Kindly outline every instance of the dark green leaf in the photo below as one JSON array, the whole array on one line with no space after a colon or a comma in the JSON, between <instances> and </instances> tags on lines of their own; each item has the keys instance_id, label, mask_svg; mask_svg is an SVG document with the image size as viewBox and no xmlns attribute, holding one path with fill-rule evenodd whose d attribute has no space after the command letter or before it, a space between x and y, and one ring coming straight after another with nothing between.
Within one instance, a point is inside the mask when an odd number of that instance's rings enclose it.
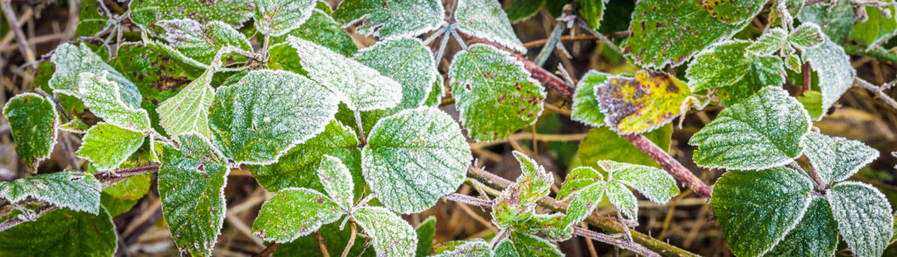
<instances>
[{"instance_id":1,"label":"dark green leaf","mask_svg":"<svg viewBox=\"0 0 897 257\"><path fill-rule=\"evenodd\" d=\"M3 114L8 122L11 134L16 143L15 151L32 172L36 173L39 161L49 158L54 146L55 146L58 132L55 125L59 122L59 116L53 103L49 100L39 95L31 93L22 93L8 100L3 109Z\"/></svg>"}]
</instances>

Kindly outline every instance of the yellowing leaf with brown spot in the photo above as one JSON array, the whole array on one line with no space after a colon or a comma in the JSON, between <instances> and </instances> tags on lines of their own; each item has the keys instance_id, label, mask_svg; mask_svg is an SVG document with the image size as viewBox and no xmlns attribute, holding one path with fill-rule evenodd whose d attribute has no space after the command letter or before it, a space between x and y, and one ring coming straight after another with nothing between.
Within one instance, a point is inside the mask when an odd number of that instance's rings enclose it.
<instances>
[{"instance_id":1,"label":"yellowing leaf with brown spot","mask_svg":"<svg viewBox=\"0 0 897 257\"><path fill-rule=\"evenodd\" d=\"M596 87L596 93L601 111L605 114L605 123L610 125L618 134L629 134L640 133L653 130L668 123L681 113L680 107L683 102L691 93L687 84L666 73L642 70L636 73L634 77L612 77L603 85Z\"/></svg>"}]
</instances>

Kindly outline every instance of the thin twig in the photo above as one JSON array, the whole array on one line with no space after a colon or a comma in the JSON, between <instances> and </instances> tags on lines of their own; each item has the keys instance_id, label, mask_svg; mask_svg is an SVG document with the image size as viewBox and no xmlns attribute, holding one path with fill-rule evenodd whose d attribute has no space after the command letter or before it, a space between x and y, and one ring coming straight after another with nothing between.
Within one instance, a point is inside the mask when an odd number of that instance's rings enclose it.
<instances>
[{"instance_id":1,"label":"thin twig","mask_svg":"<svg viewBox=\"0 0 897 257\"><path fill-rule=\"evenodd\" d=\"M320 231L316 231L313 233L316 239L319 249L324 257L330 257L330 255L325 242L323 240L322 236L320 235Z\"/></svg>"},{"instance_id":2,"label":"thin twig","mask_svg":"<svg viewBox=\"0 0 897 257\"><path fill-rule=\"evenodd\" d=\"M282 244L274 242L276 243L273 243L267 247L261 252L260 252L257 254L253 255L253 257L266 257L271 255L271 254Z\"/></svg>"},{"instance_id":3,"label":"thin twig","mask_svg":"<svg viewBox=\"0 0 897 257\"><path fill-rule=\"evenodd\" d=\"M12 10L11 1L9 0L3 0L3 2L0 6L6 19L10 26L10 28L14 33L20 51L24 57L27 63L32 63L36 69L36 61L34 53L30 47L22 29L16 18L17 17Z\"/></svg>"},{"instance_id":4,"label":"thin twig","mask_svg":"<svg viewBox=\"0 0 897 257\"><path fill-rule=\"evenodd\" d=\"M559 41L589 41L598 40L599 37L591 35L580 35L576 36L564 36L560 37ZM539 40L535 40L530 42L524 43L524 48L530 48L539 47L546 44L548 41L548 39L541 39Z\"/></svg>"},{"instance_id":5,"label":"thin twig","mask_svg":"<svg viewBox=\"0 0 897 257\"><path fill-rule=\"evenodd\" d=\"M854 77L854 83L866 89L876 95L876 97L880 99L893 108L897 109L897 102L892 98L883 92L883 87L876 86L858 77Z\"/></svg>"},{"instance_id":6,"label":"thin twig","mask_svg":"<svg viewBox=\"0 0 897 257\"><path fill-rule=\"evenodd\" d=\"M353 221L350 224L351 231L351 235L349 240L341 256L342 257L347 257L350 251L354 244L356 238L357 230L356 225Z\"/></svg>"}]
</instances>

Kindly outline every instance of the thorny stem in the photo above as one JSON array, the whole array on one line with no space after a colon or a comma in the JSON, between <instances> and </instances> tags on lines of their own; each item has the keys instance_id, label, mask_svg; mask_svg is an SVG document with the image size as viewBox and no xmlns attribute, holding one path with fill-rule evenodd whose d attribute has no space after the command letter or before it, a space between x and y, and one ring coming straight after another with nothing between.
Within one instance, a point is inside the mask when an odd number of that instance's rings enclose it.
<instances>
[{"instance_id":1,"label":"thorny stem","mask_svg":"<svg viewBox=\"0 0 897 257\"><path fill-rule=\"evenodd\" d=\"M632 242L632 236L631 231L629 227L626 223L626 221L623 217L621 210L619 208L615 208L616 210L616 214L619 222L622 224L625 231L623 234L627 241Z\"/></svg>"},{"instance_id":2,"label":"thorny stem","mask_svg":"<svg viewBox=\"0 0 897 257\"><path fill-rule=\"evenodd\" d=\"M341 256L342 257L347 257L349 253L349 252L353 246L355 241L357 232L356 225L353 221L351 224L350 222L351 231L351 235L349 240Z\"/></svg>"},{"instance_id":3,"label":"thorny stem","mask_svg":"<svg viewBox=\"0 0 897 257\"><path fill-rule=\"evenodd\" d=\"M578 227L573 227L574 231L574 234L612 245L621 247L632 251L644 256L655 256L659 257L660 255L630 240L626 241L618 239L608 235ZM483 208L491 208L493 203L475 197L453 193L442 197L445 198L444 199L477 206ZM503 235L504 230L502 230L494 237L497 239Z\"/></svg>"},{"instance_id":4,"label":"thorny stem","mask_svg":"<svg viewBox=\"0 0 897 257\"><path fill-rule=\"evenodd\" d=\"M803 86L803 92L800 94L803 94L811 90L811 69L810 64L809 62L805 62L802 66L802 74L803 82L802 80Z\"/></svg>"}]
</instances>

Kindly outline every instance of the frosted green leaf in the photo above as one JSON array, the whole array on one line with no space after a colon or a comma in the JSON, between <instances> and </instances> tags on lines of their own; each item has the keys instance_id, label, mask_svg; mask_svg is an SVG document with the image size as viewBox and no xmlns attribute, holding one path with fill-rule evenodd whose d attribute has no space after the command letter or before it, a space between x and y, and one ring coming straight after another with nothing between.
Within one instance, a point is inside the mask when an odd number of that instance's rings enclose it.
<instances>
[{"instance_id":1,"label":"frosted green leaf","mask_svg":"<svg viewBox=\"0 0 897 257\"><path fill-rule=\"evenodd\" d=\"M856 18L854 14L854 9L849 0L833 0L832 3L821 3L808 5L801 9L797 16L798 20L804 23L810 22L818 25L823 28L823 32L836 44L842 42L849 32L850 28L856 22Z\"/></svg>"},{"instance_id":2,"label":"frosted green leaf","mask_svg":"<svg viewBox=\"0 0 897 257\"><path fill-rule=\"evenodd\" d=\"M323 187L320 183L316 174L319 166L325 155L337 157L343 161L353 174L361 174L360 159L360 150L354 148L360 145L355 133L350 127L341 124L334 120L328 124L323 132L305 142L292 148L275 163L264 165L246 165L247 168L262 187L271 192L276 192L286 188L301 187L319 190L323 191Z\"/></svg>"},{"instance_id":3,"label":"frosted green leaf","mask_svg":"<svg viewBox=\"0 0 897 257\"><path fill-rule=\"evenodd\" d=\"M706 48L716 42L730 38L748 24L751 18L739 20L730 20L730 24L718 20L705 10L700 1L643 0L637 2L629 28L631 35L624 46L624 51L630 54L635 63L645 68L660 69L667 65L677 66L690 59L693 54ZM752 5L749 9L757 11L748 15L753 18L761 8L756 8ZM750 3L755 4L757 0ZM758 4L762 7L762 2Z\"/></svg>"},{"instance_id":4,"label":"frosted green leaf","mask_svg":"<svg viewBox=\"0 0 897 257\"><path fill-rule=\"evenodd\" d=\"M341 256L351 236L351 229L347 229L344 225L341 231L339 221L322 226L317 231L327 248L330 256ZM277 257L284 256L290 257L299 256L323 256L322 252L320 249L318 241L315 235L307 235L298 238L288 243L282 244L272 255ZM349 256L354 256L373 257L377 256L375 250L371 249L368 244L355 242L349 252ZM356 236L356 240L361 240L361 238Z\"/></svg>"},{"instance_id":5,"label":"frosted green leaf","mask_svg":"<svg viewBox=\"0 0 897 257\"><path fill-rule=\"evenodd\" d=\"M109 214L105 209L100 208L97 215L67 210L60 210L52 211L40 217L35 221L23 223L4 231L0 233L0 256L88 256L92 257L113 256L117 250L118 240L115 227Z\"/></svg>"},{"instance_id":6,"label":"frosted green leaf","mask_svg":"<svg viewBox=\"0 0 897 257\"><path fill-rule=\"evenodd\" d=\"M604 125L605 116L601 111L595 92L595 87L602 85L606 82L607 78L612 75L601 72L591 70L587 73L586 73L576 86L576 90L574 94L571 119L592 126L596 126L596 127Z\"/></svg>"},{"instance_id":7,"label":"frosted green leaf","mask_svg":"<svg viewBox=\"0 0 897 257\"><path fill-rule=\"evenodd\" d=\"M788 37L787 33L784 29L780 28L772 28L763 34L755 41L749 45L746 49L747 51L755 53L758 55L769 55L774 53L786 46Z\"/></svg>"},{"instance_id":8,"label":"frosted green leaf","mask_svg":"<svg viewBox=\"0 0 897 257\"><path fill-rule=\"evenodd\" d=\"M557 195L559 200L563 200L572 195L573 199L568 206L566 213L567 215L563 218L567 224L577 224L591 214L602 200L607 186L602 175L596 170L590 167L576 167L567 176L567 178Z\"/></svg>"},{"instance_id":9,"label":"frosted green leaf","mask_svg":"<svg viewBox=\"0 0 897 257\"><path fill-rule=\"evenodd\" d=\"M516 231L512 231L507 240L513 243L513 247L519 256L546 257L560 257L564 255L555 245L539 237L532 235L521 233ZM498 249L496 249L496 256L498 256Z\"/></svg>"},{"instance_id":10,"label":"frosted green leaf","mask_svg":"<svg viewBox=\"0 0 897 257\"><path fill-rule=\"evenodd\" d=\"M842 47L830 40L826 40L826 42L814 48L804 49L802 59L808 62L813 72L815 72L819 79L818 84L821 90L822 98L822 106L823 114L839 99L844 92L852 86L856 71L850 63L850 58L845 53ZM821 119L822 115L815 117L811 117L815 120Z\"/></svg>"},{"instance_id":11,"label":"frosted green leaf","mask_svg":"<svg viewBox=\"0 0 897 257\"><path fill-rule=\"evenodd\" d=\"M95 126L89 129L86 135L82 140L82 144L75 154L79 157L89 160L93 166L99 171L107 171L116 169L130 156L140 148L144 141L144 134L121 128L111 124L101 122Z\"/></svg>"},{"instance_id":12,"label":"frosted green leaf","mask_svg":"<svg viewBox=\"0 0 897 257\"><path fill-rule=\"evenodd\" d=\"M333 18L323 11L318 9L314 9L309 19L299 27L280 37L276 37L272 39L275 42L283 42L291 35L305 39L327 48L344 56L350 56L357 52L358 48L349 34L340 27L340 23L336 22ZM288 47L291 51L295 52L292 48ZM298 64L298 58L295 62Z\"/></svg>"},{"instance_id":13,"label":"frosted green leaf","mask_svg":"<svg viewBox=\"0 0 897 257\"><path fill-rule=\"evenodd\" d=\"M328 197L316 191L304 188L289 188L280 191L270 199L262 206L258 216L253 224L252 232L265 240L280 243L290 242L301 236L307 235L318 230L322 225L331 223L343 216L340 206Z\"/></svg>"},{"instance_id":14,"label":"frosted green leaf","mask_svg":"<svg viewBox=\"0 0 897 257\"><path fill-rule=\"evenodd\" d=\"M289 71L306 77L307 73L300 63L300 58L294 48L289 43L278 43L278 44L271 45L267 51L269 55L269 59L265 67L269 69Z\"/></svg>"},{"instance_id":15,"label":"frosted green leaf","mask_svg":"<svg viewBox=\"0 0 897 257\"><path fill-rule=\"evenodd\" d=\"M112 14L101 0L87 0L82 2L78 16L77 27L74 34L75 38L86 37L91 37L112 25L109 20Z\"/></svg>"},{"instance_id":16,"label":"frosted green leaf","mask_svg":"<svg viewBox=\"0 0 897 257\"><path fill-rule=\"evenodd\" d=\"M788 41L792 44L802 49L815 47L825 42L825 37L818 25L811 22L807 22L802 24L798 27L794 29L788 37Z\"/></svg>"},{"instance_id":17,"label":"frosted green leaf","mask_svg":"<svg viewBox=\"0 0 897 257\"><path fill-rule=\"evenodd\" d=\"M455 24L452 24L462 33L487 40L520 53L526 53L527 49L516 35L513 29L506 13L502 10L501 5L497 0L459 0L455 2L457 6L454 12Z\"/></svg>"},{"instance_id":18,"label":"frosted green leaf","mask_svg":"<svg viewBox=\"0 0 897 257\"><path fill-rule=\"evenodd\" d=\"M140 1L131 1L129 7L131 21L138 25L145 31L149 31L157 34L162 32L157 23L162 20L168 20L188 18L198 21L204 24L215 21L221 21L236 28L241 27L243 23L251 18L255 7L250 0L221 0L215 1L193 0L142 0Z\"/></svg>"},{"instance_id":19,"label":"frosted green leaf","mask_svg":"<svg viewBox=\"0 0 897 257\"><path fill-rule=\"evenodd\" d=\"M767 0L706 0L701 1L705 10L719 21L729 24L737 24L746 20L751 19L758 14Z\"/></svg>"},{"instance_id":20,"label":"frosted green leaf","mask_svg":"<svg viewBox=\"0 0 897 257\"><path fill-rule=\"evenodd\" d=\"M99 74L103 71L108 71L107 79L117 83L119 87L121 101L132 107L139 108L142 97L137 87L124 76L112 67L105 63L103 59L95 53L85 44L81 44L80 47L67 43L57 47L51 59L55 66L55 71L49 81L49 86L56 92L57 92L81 98L81 92L79 89L80 74L85 72Z\"/></svg>"},{"instance_id":21,"label":"frosted green leaf","mask_svg":"<svg viewBox=\"0 0 897 257\"><path fill-rule=\"evenodd\" d=\"M451 248L432 256L435 257L493 257L491 245L483 239L478 238L470 240L448 242L451 243L457 243L457 245L446 246L446 248ZM424 257L429 255L428 252Z\"/></svg>"},{"instance_id":22,"label":"frosted green leaf","mask_svg":"<svg viewBox=\"0 0 897 257\"><path fill-rule=\"evenodd\" d=\"M786 72L781 58L769 55L758 55L745 49L751 47L751 42L736 40L718 43L697 55L686 71L686 76L691 84L692 91L707 90L716 88L721 90L715 94L722 99L724 104L728 106L745 100L763 88L770 86L777 87L784 84Z\"/></svg>"},{"instance_id":23,"label":"frosted green leaf","mask_svg":"<svg viewBox=\"0 0 897 257\"><path fill-rule=\"evenodd\" d=\"M303 39L291 36L286 40L298 53L303 69L307 71L310 78L325 86L336 93L338 98L352 110L367 111L395 107L401 100L402 86L391 78L381 75L378 71L356 61L345 57L324 47Z\"/></svg>"},{"instance_id":24,"label":"frosted green leaf","mask_svg":"<svg viewBox=\"0 0 897 257\"><path fill-rule=\"evenodd\" d=\"M513 0L507 7L506 11L509 21L513 23L517 23L528 19L532 17L541 9L543 5L546 0ZM585 1L582 3L580 3L582 12L584 3L589 1Z\"/></svg>"},{"instance_id":25,"label":"frosted green leaf","mask_svg":"<svg viewBox=\"0 0 897 257\"><path fill-rule=\"evenodd\" d=\"M57 207L68 209L75 211L97 214L100 209L100 192L102 189L100 182L90 174L84 173L75 173L64 171L52 173L37 175L27 178L22 178L7 182L0 182L0 198L4 199L12 204L24 201L31 198L46 202Z\"/></svg>"},{"instance_id":26,"label":"frosted green leaf","mask_svg":"<svg viewBox=\"0 0 897 257\"><path fill-rule=\"evenodd\" d=\"M806 212L812 200L812 194L813 188L810 180L802 175L798 171L781 167L757 171L730 171L723 175L715 184L710 203L725 236L730 248L735 255L742 256L761 256L781 241L799 223Z\"/></svg>"},{"instance_id":27,"label":"frosted green leaf","mask_svg":"<svg viewBox=\"0 0 897 257\"><path fill-rule=\"evenodd\" d=\"M441 104L442 99L445 94L444 79L440 74L434 83L430 92L430 93L424 103L425 106L435 107L439 107L439 104Z\"/></svg>"},{"instance_id":28,"label":"frosted green leaf","mask_svg":"<svg viewBox=\"0 0 897 257\"><path fill-rule=\"evenodd\" d=\"M341 160L335 157L327 155L324 155L318 167L317 175L325 191L335 204L344 210L352 208L354 183L352 179L352 175L347 167L343 164Z\"/></svg>"},{"instance_id":29,"label":"frosted green leaf","mask_svg":"<svg viewBox=\"0 0 897 257\"><path fill-rule=\"evenodd\" d=\"M356 27L356 31L361 34L385 39L416 36L436 29L443 22L444 8L441 1L435 0L406 0L392 1L370 0L349 0L341 2L332 15L338 21L347 26L358 23L361 19L366 20Z\"/></svg>"},{"instance_id":30,"label":"frosted green leaf","mask_svg":"<svg viewBox=\"0 0 897 257\"><path fill-rule=\"evenodd\" d=\"M79 88L80 94L85 106L89 108L92 113L101 118L108 123L122 128L137 132L144 132L151 129L148 114L145 110L130 105L123 102L123 97L120 93L120 84L106 78L111 74L107 71L102 71L99 74L85 73L80 74Z\"/></svg>"},{"instance_id":31,"label":"frosted green leaf","mask_svg":"<svg viewBox=\"0 0 897 257\"><path fill-rule=\"evenodd\" d=\"M171 237L180 251L182 255L205 256L210 256L222 226L226 210L224 194L228 169L223 155L216 151L208 140L196 134L184 134L178 136L179 149L167 144L163 144L163 157L158 176L158 189L162 204L163 216L166 220Z\"/></svg>"},{"instance_id":32,"label":"frosted green leaf","mask_svg":"<svg viewBox=\"0 0 897 257\"><path fill-rule=\"evenodd\" d=\"M448 75L451 79L452 94L456 102L456 106L460 112L460 118L462 123L468 131L470 138L477 141L491 141L505 138L517 130L535 123L544 108L542 104L547 94L539 82L531 78L529 72L525 70L522 64L508 53L489 45L477 44L455 55L450 66ZM465 2L459 0L459 5Z\"/></svg>"},{"instance_id":33,"label":"frosted green leaf","mask_svg":"<svg viewBox=\"0 0 897 257\"><path fill-rule=\"evenodd\" d=\"M660 167L660 165L636 147L626 139L622 137L615 132L606 127L600 127L591 129L579 146L577 156L581 163L600 170L603 169L597 165L597 161L602 160L611 160L654 167ZM669 151L671 142L672 130L672 123L655 130L642 134L653 143L665 151Z\"/></svg>"},{"instance_id":34,"label":"frosted green leaf","mask_svg":"<svg viewBox=\"0 0 897 257\"><path fill-rule=\"evenodd\" d=\"M810 129L809 115L799 102L782 89L771 87L762 90L752 97L730 107L722 111L715 120L702 129L689 140L689 144L698 147L693 156L696 163L705 167L735 169L759 170L782 165L790 162L801 154L804 148L801 142Z\"/></svg>"},{"instance_id":35,"label":"frosted green leaf","mask_svg":"<svg viewBox=\"0 0 897 257\"><path fill-rule=\"evenodd\" d=\"M804 141L806 146L805 154L810 160L815 171L827 185L844 180L850 177L862 168L874 160L879 157L879 152L875 149L866 145L859 141L838 137L832 137L815 132L810 132Z\"/></svg>"},{"instance_id":36,"label":"frosted green leaf","mask_svg":"<svg viewBox=\"0 0 897 257\"><path fill-rule=\"evenodd\" d=\"M629 186L637 190L650 200L657 203L664 204L669 201L672 197L679 194L680 192L673 177L665 171L654 167L603 160L597 164L610 174L609 177L618 182Z\"/></svg>"},{"instance_id":37,"label":"frosted green leaf","mask_svg":"<svg viewBox=\"0 0 897 257\"><path fill-rule=\"evenodd\" d=\"M609 0L584 0L579 2L579 12L581 16L592 29L598 31L600 23L604 16L605 6Z\"/></svg>"},{"instance_id":38,"label":"frosted green leaf","mask_svg":"<svg viewBox=\"0 0 897 257\"><path fill-rule=\"evenodd\" d=\"M795 51L791 50L787 53L786 61L785 59L786 67L789 69L795 72L796 73L800 73L802 68L803 63L800 58L796 53ZM814 117L817 115L813 115Z\"/></svg>"},{"instance_id":39,"label":"frosted green leaf","mask_svg":"<svg viewBox=\"0 0 897 257\"><path fill-rule=\"evenodd\" d=\"M255 17L255 27L261 33L268 36L281 36L299 27L307 21L315 8L316 0L255 0L256 8Z\"/></svg>"},{"instance_id":40,"label":"frosted green leaf","mask_svg":"<svg viewBox=\"0 0 897 257\"><path fill-rule=\"evenodd\" d=\"M844 240L855 255L865 257L882 256L884 250L888 245L893 232L891 228L894 222L892 209L886 197L877 188L858 182L849 181L836 184L826 192L834 218L838 224L838 228Z\"/></svg>"},{"instance_id":41,"label":"frosted green leaf","mask_svg":"<svg viewBox=\"0 0 897 257\"><path fill-rule=\"evenodd\" d=\"M605 114L605 123L621 135L641 133L651 131L668 123L678 116L682 110L681 106L687 97L692 94L687 84L666 73L644 70L636 73L634 78L617 76L608 78L607 82L596 87L595 91L601 112Z\"/></svg>"},{"instance_id":42,"label":"frosted green leaf","mask_svg":"<svg viewBox=\"0 0 897 257\"><path fill-rule=\"evenodd\" d=\"M176 61L163 53L155 51L141 42L129 42L123 44L119 49L114 66L117 70L124 71L123 75L134 82L143 97L140 106L147 111L154 129L159 132L164 132L164 128L160 124L160 119L157 107L169 98L174 96L189 83L188 72L178 65Z\"/></svg>"},{"instance_id":43,"label":"frosted green leaf","mask_svg":"<svg viewBox=\"0 0 897 257\"><path fill-rule=\"evenodd\" d=\"M497 257L520 257L520 256L515 247L515 244L511 240L505 239L498 242L496 245L492 256Z\"/></svg>"},{"instance_id":44,"label":"frosted green leaf","mask_svg":"<svg viewBox=\"0 0 897 257\"><path fill-rule=\"evenodd\" d=\"M421 107L416 109L406 110L380 120L371 131L368 140L368 144L362 151L362 166L365 179L379 200L387 207L399 213L416 213L426 210L435 204L441 196L455 191L464 180L467 168L472 159L469 147L457 124L449 115L435 108Z\"/></svg>"},{"instance_id":45,"label":"frosted green leaf","mask_svg":"<svg viewBox=\"0 0 897 257\"><path fill-rule=\"evenodd\" d=\"M158 26L164 28L166 32L162 37L167 41L170 46L184 56L190 59L203 64L209 64L213 62L217 53L223 48L229 46L235 47L247 51L252 51L251 45L244 35L226 23L219 21L213 21L206 23L202 23L192 19L179 19L175 20L164 20L158 22ZM247 60L245 56L234 53L222 57L222 60L227 60L227 64L238 62L244 62ZM191 60L181 60L191 65ZM171 57L179 58L179 54ZM203 65L198 68L205 68Z\"/></svg>"},{"instance_id":46,"label":"frosted green leaf","mask_svg":"<svg viewBox=\"0 0 897 257\"><path fill-rule=\"evenodd\" d=\"M374 250L376 250L378 256L411 256L415 254L417 245L417 237L413 228L399 216L382 207L362 207L351 213L355 221L364 230L365 234L372 238Z\"/></svg>"},{"instance_id":47,"label":"frosted green leaf","mask_svg":"<svg viewBox=\"0 0 897 257\"><path fill-rule=\"evenodd\" d=\"M833 256L838 244L838 231L828 201L822 197L814 197L806 212L796 227L788 233L786 237L767 253L768 256Z\"/></svg>"},{"instance_id":48,"label":"frosted green leaf","mask_svg":"<svg viewBox=\"0 0 897 257\"><path fill-rule=\"evenodd\" d=\"M210 110L210 127L217 146L224 154L239 163L252 164L264 164L276 161L278 157L294 146L307 140L322 132L337 110L337 102L335 94L311 80L291 72L268 70L249 71L237 84L220 87L216 91L215 101Z\"/></svg>"},{"instance_id":49,"label":"frosted green leaf","mask_svg":"<svg viewBox=\"0 0 897 257\"><path fill-rule=\"evenodd\" d=\"M638 200L630 190L624 185L615 181L611 181L606 184L605 189L605 193L610 203L632 221L637 221L638 207Z\"/></svg>"},{"instance_id":50,"label":"frosted green leaf","mask_svg":"<svg viewBox=\"0 0 897 257\"><path fill-rule=\"evenodd\" d=\"M534 206L538 199L548 194L553 183L554 179L544 168L533 160L520 152L514 151L513 154L520 164L522 174L517 178L516 182L505 189L494 201L492 211L492 222L498 227L502 229L508 228L518 222L527 220L535 214Z\"/></svg>"},{"instance_id":51,"label":"frosted green leaf","mask_svg":"<svg viewBox=\"0 0 897 257\"><path fill-rule=\"evenodd\" d=\"M868 19L864 22L857 22L851 29L848 38L857 42L861 45L869 47L872 46L877 46L897 34L897 21L893 16L897 10L894 6L884 6L880 7L870 6L863 6L865 9L866 15ZM879 8L891 14L891 17L884 17ZM890 0L880 1L883 2L894 2Z\"/></svg>"},{"instance_id":52,"label":"frosted green leaf","mask_svg":"<svg viewBox=\"0 0 897 257\"><path fill-rule=\"evenodd\" d=\"M430 216L418 225L415 229L416 235L417 233L418 243L416 252L416 256L429 256L433 250L433 246L434 238L436 230L436 216Z\"/></svg>"},{"instance_id":53,"label":"frosted green leaf","mask_svg":"<svg viewBox=\"0 0 897 257\"><path fill-rule=\"evenodd\" d=\"M59 125L58 128L59 130L64 131L75 134L86 134L88 129L90 128L90 125L85 124L82 120L76 117L72 117L72 120L64 124Z\"/></svg>"},{"instance_id":54,"label":"frosted green leaf","mask_svg":"<svg viewBox=\"0 0 897 257\"><path fill-rule=\"evenodd\" d=\"M51 101L39 95L32 93L22 93L8 100L3 109L3 114L8 122L12 137L16 143L15 150L18 155L21 159L31 171L36 173L39 162L50 157L50 154L57 141L57 135L56 124L60 121L54 105Z\"/></svg>"},{"instance_id":55,"label":"frosted green leaf","mask_svg":"<svg viewBox=\"0 0 897 257\"><path fill-rule=\"evenodd\" d=\"M157 109L160 117L160 125L164 128L166 133L171 136L194 132L208 138L212 137L209 128L209 109L213 103L215 95L215 90L210 86L214 75L221 64L220 59L226 50L221 50L215 56L211 66L200 76L191 82L175 96L168 99L161 103Z\"/></svg>"}]
</instances>

